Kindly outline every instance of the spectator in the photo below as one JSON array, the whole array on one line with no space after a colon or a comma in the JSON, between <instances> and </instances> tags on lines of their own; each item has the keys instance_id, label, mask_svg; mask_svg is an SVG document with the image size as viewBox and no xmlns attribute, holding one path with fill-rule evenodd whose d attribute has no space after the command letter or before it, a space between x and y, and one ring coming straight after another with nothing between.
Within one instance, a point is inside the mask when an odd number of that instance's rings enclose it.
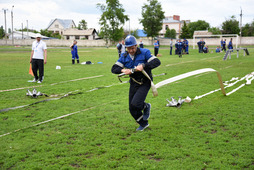
<instances>
[{"instance_id":1,"label":"spectator","mask_svg":"<svg viewBox=\"0 0 254 170\"><path fill-rule=\"evenodd\" d=\"M156 57L159 51L159 45L157 40L155 40L154 47L154 54Z\"/></svg>"},{"instance_id":2,"label":"spectator","mask_svg":"<svg viewBox=\"0 0 254 170\"><path fill-rule=\"evenodd\" d=\"M140 40L139 46L140 48L144 48L142 40Z\"/></svg>"},{"instance_id":3,"label":"spectator","mask_svg":"<svg viewBox=\"0 0 254 170\"><path fill-rule=\"evenodd\" d=\"M77 42L78 41L74 40L72 45L71 46L72 61L72 64L75 64L75 57L77 59L77 63L79 63L79 58L77 44L76 46Z\"/></svg>"},{"instance_id":4,"label":"spectator","mask_svg":"<svg viewBox=\"0 0 254 170\"><path fill-rule=\"evenodd\" d=\"M173 39L171 39L170 42L170 55L172 55L173 42Z\"/></svg>"},{"instance_id":5,"label":"spectator","mask_svg":"<svg viewBox=\"0 0 254 170\"><path fill-rule=\"evenodd\" d=\"M216 52L216 53L220 53L221 51L220 47L218 46L217 45Z\"/></svg>"},{"instance_id":6,"label":"spectator","mask_svg":"<svg viewBox=\"0 0 254 170\"><path fill-rule=\"evenodd\" d=\"M39 81L36 83L42 83L42 82L44 78L44 64L48 63L47 62L47 48L46 43L41 40L41 36L40 34L36 34L36 41L33 42L32 46L32 50L30 60L31 65L32 63L32 69L34 76L34 80L31 82L34 82ZM39 77L37 73L37 72L39 69Z\"/></svg>"}]
</instances>

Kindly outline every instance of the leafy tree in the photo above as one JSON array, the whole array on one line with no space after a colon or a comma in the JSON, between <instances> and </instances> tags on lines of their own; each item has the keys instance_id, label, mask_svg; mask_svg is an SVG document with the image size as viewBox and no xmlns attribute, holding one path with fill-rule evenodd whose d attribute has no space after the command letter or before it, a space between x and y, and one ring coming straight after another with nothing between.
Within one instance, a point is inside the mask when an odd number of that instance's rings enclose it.
<instances>
[{"instance_id":1,"label":"leafy tree","mask_svg":"<svg viewBox=\"0 0 254 170\"><path fill-rule=\"evenodd\" d=\"M167 27L166 32L164 37L167 38L171 38L171 32L169 28L168 29Z\"/></svg>"},{"instance_id":2,"label":"leafy tree","mask_svg":"<svg viewBox=\"0 0 254 170\"><path fill-rule=\"evenodd\" d=\"M159 32L162 28L162 22L165 17L164 15L164 11L162 11L162 8L160 3L156 0L147 0L149 4L144 4L144 6L142 8L142 15L143 19L140 20L140 22L143 26L146 33L148 37L152 37L153 38L159 35Z\"/></svg>"},{"instance_id":3,"label":"leafy tree","mask_svg":"<svg viewBox=\"0 0 254 170\"><path fill-rule=\"evenodd\" d=\"M79 30L86 30L87 28L87 23L84 19L80 21L78 27Z\"/></svg>"},{"instance_id":4,"label":"leafy tree","mask_svg":"<svg viewBox=\"0 0 254 170\"><path fill-rule=\"evenodd\" d=\"M3 39L5 35L5 32L3 26L1 26L0 29L0 39Z\"/></svg>"},{"instance_id":5,"label":"leafy tree","mask_svg":"<svg viewBox=\"0 0 254 170\"><path fill-rule=\"evenodd\" d=\"M180 36L180 38L183 38L181 39L186 38L191 38L190 33L190 31L185 21L184 20L184 24L182 28L182 32Z\"/></svg>"},{"instance_id":6,"label":"leafy tree","mask_svg":"<svg viewBox=\"0 0 254 170\"><path fill-rule=\"evenodd\" d=\"M166 38L176 38L176 33L175 29L171 29L167 28L165 35Z\"/></svg>"},{"instance_id":7,"label":"leafy tree","mask_svg":"<svg viewBox=\"0 0 254 170\"><path fill-rule=\"evenodd\" d=\"M242 29L242 36L254 36L254 19L251 24L247 24L249 23L245 24L245 25Z\"/></svg>"},{"instance_id":8,"label":"leafy tree","mask_svg":"<svg viewBox=\"0 0 254 170\"><path fill-rule=\"evenodd\" d=\"M210 32L214 35L216 35L221 34L221 33L220 29L216 27L211 27L213 28L209 28L208 31Z\"/></svg>"},{"instance_id":9,"label":"leafy tree","mask_svg":"<svg viewBox=\"0 0 254 170\"><path fill-rule=\"evenodd\" d=\"M43 30L42 28L40 31L40 34L45 36L50 37L61 39L62 38L60 34L58 33L54 33L50 31L49 31L46 29Z\"/></svg>"},{"instance_id":10,"label":"leafy tree","mask_svg":"<svg viewBox=\"0 0 254 170\"><path fill-rule=\"evenodd\" d=\"M175 29L171 29L170 32L171 32L170 35L171 33L171 38L176 38L176 30Z\"/></svg>"},{"instance_id":11,"label":"leafy tree","mask_svg":"<svg viewBox=\"0 0 254 170\"><path fill-rule=\"evenodd\" d=\"M122 8L122 4L119 3L119 0L106 0L106 5L98 3L97 6L102 12L101 19L100 17L99 23L101 26L100 32L99 36L106 40L106 41L108 44L108 40L116 42L117 41L123 37L124 33L123 26L126 21L129 20L128 16L126 15L124 15L125 10Z\"/></svg>"},{"instance_id":12,"label":"leafy tree","mask_svg":"<svg viewBox=\"0 0 254 170\"><path fill-rule=\"evenodd\" d=\"M39 33L38 31L32 29L28 29L28 32ZM20 31L27 32L27 28L22 28L24 29L17 29L17 31Z\"/></svg>"},{"instance_id":13,"label":"leafy tree","mask_svg":"<svg viewBox=\"0 0 254 170\"><path fill-rule=\"evenodd\" d=\"M236 19L235 16L231 16L231 18L222 23L222 31L223 29L222 33L225 34L239 34L240 31L239 27L239 23Z\"/></svg>"},{"instance_id":14,"label":"leafy tree","mask_svg":"<svg viewBox=\"0 0 254 170\"><path fill-rule=\"evenodd\" d=\"M202 30L206 30L210 28L210 24L203 20L197 20L199 21L189 23L188 26L188 27L190 31L190 37L193 37L194 31Z\"/></svg>"}]
</instances>

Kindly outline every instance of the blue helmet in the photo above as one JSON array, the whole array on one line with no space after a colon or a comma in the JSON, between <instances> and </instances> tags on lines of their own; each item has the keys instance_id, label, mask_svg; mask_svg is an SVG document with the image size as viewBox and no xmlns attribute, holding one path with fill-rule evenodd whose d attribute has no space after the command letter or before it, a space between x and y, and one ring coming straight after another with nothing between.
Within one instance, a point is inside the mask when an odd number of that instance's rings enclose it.
<instances>
[{"instance_id":1,"label":"blue helmet","mask_svg":"<svg viewBox=\"0 0 254 170\"><path fill-rule=\"evenodd\" d=\"M125 39L125 45L126 47L130 47L138 44L137 43L137 42L135 37L131 35L128 35Z\"/></svg>"}]
</instances>

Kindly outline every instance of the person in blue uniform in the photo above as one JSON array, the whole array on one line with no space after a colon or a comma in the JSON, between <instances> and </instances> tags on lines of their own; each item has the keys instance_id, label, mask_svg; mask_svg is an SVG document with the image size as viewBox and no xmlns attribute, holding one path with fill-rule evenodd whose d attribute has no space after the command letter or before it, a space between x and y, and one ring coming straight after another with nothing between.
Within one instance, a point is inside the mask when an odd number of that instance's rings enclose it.
<instances>
[{"instance_id":1,"label":"person in blue uniform","mask_svg":"<svg viewBox=\"0 0 254 170\"><path fill-rule=\"evenodd\" d=\"M203 50L201 48L201 40L198 42L197 43L199 49L199 53L203 52Z\"/></svg>"},{"instance_id":2,"label":"person in blue uniform","mask_svg":"<svg viewBox=\"0 0 254 170\"><path fill-rule=\"evenodd\" d=\"M216 52L216 53L220 53L221 51L220 47L218 46L217 45Z\"/></svg>"},{"instance_id":3,"label":"person in blue uniform","mask_svg":"<svg viewBox=\"0 0 254 170\"><path fill-rule=\"evenodd\" d=\"M221 46L221 49L223 49L223 40L222 38L220 42Z\"/></svg>"},{"instance_id":4,"label":"person in blue uniform","mask_svg":"<svg viewBox=\"0 0 254 170\"><path fill-rule=\"evenodd\" d=\"M154 54L156 57L159 51L159 44L157 40L155 40L154 47Z\"/></svg>"},{"instance_id":5,"label":"person in blue uniform","mask_svg":"<svg viewBox=\"0 0 254 170\"><path fill-rule=\"evenodd\" d=\"M233 49L233 47L232 38L231 38L228 45L228 49Z\"/></svg>"},{"instance_id":6,"label":"person in blue uniform","mask_svg":"<svg viewBox=\"0 0 254 170\"><path fill-rule=\"evenodd\" d=\"M207 44L203 49L204 54L205 53L208 53L209 52Z\"/></svg>"},{"instance_id":7,"label":"person in blue uniform","mask_svg":"<svg viewBox=\"0 0 254 170\"><path fill-rule=\"evenodd\" d=\"M183 47L184 45L182 41L181 43L181 39L179 39L176 47L177 49L177 53L179 56L179 58L182 57L182 53Z\"/></svg>"},{"instance_id":8,"label":"person in blue uniform","mask_svg":"<svg viewBox=\"0 0 254 170\"><path fill-rule=\"evenodd\" d=\"M77 59L77 63L79 63L78 49L77 45L77 41L75 40L74 40L72 45L71 46L72 61L72 64L75 64L75 59Z\"/></svg>"},{"instance_id":9,"label":"person in blue uniform","mask_svg":"<svg viewBox=\"0 0 254 170\"><path fill-rule=\"evenodd\" d=\"M140 40L139 46L140 48L144 48L142 40Z\"/></svg>"},{"instance_id":10,"label":"person in blue uniform","mask_svg":"<svg viewBox=\"0 0 254 170\"><path fill-rule=\"evenodd\" d=\"M224 50L226 53L226 38L223 42L223 46L222 51Z\"/></svg>"},{"instance_id":11,"label":"person in blue uniform","mask_svg":"<svg viewBox=\"0 0 254 170\"><path fill-rule=\"evenodd\" d=\"M121 42L120 40L116 47L117 49L119 58L120 58L122 45Z\"/></svg>"},{"instance_id":12,"label":"person in blue uniform","mask_svg":"<svg viewBox=\"0 0 254 170\"><path fill-rule=\"evenodd\" d=\"M184 44L185 50L185 54L189 54L189 50L188 52L189 47L189 43L187 39L184 39Z\"/></svg>"},{"instance_id":13,"label":"person in blue uniform","mask_svg":"<svg viewBox=\"0 0 254 170\"><path fill-rule=\"evenodd\" d=\"M176 40L175 45L175 55L179 54L178 53L178 40Z\"/></svg>"},{"instance_id":14,"label":"person in blue uniform","mask_svg":"<svg viewBox=\"0 0 254 170\"><path fill-rule=\"evenodd\" d=\"M129 100L129 110L132 116L140 126L135 130L142 131L149 126L148 122L148 118L150 117L151 104L145 102L146 97L151 86L150 80L145 76L143 75L142 70L145 70L152 80L152 70L160 65L160 60L156 57L151 55L150 50L143 48L138 48L135 36L130 35L125 38L125 44L127 48L127 52L123 53L116 63L111 67L111 72L115 74L119 74L124 73L130 77Z\"/></svg>"}]
</instances>

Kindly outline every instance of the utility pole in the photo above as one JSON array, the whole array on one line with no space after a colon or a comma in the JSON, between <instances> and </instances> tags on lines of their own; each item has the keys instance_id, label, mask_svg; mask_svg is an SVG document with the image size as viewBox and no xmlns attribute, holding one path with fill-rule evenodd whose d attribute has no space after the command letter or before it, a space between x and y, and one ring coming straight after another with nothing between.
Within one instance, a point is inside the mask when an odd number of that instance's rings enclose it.
<instances>
[{"instance_id":1,"label":"utility pole","mask_svg":"<svg viewBox=\"0 0 254 170\"><path fill-rule=\"evenodd\" d=\"M129 20L129 36L131 34L130 27L130 17Z\"/></svg>"},{"instance_id":2,"label":"utility pole","mask_svg":"<svg viewBox=\"0 0 254 170\"><path fill-rule=\"evenodd\" d=\"M241 49L241 44L242 30L242 9L241 7L240 20L240 42L239 45Z\"/></svg>"},{"instance_id":3,"label":"utility pole","mask_svg":"<svg viewBox=\"0 0 254 170\"><path fill-rule=\"evenodd\" d=\"M22 41L23 39L23 22L22 24Z\"/></svg>"},{"instance_id":4,"label":"utility pole","mask_svg":"<svg viewBox=\"0 0 254 170\"><path fill-rule=\"evenodd\" d=\"M28 20L26 20L27 22L27 39L28 37Z\"/></svg>"},{"instance_id":5,"label":"utility pole","mask_svg":"<svg viewBox=\"0 0 254 170\"><path fill-rule=\"evenodd\" d=\"M14 40L13 27L13 10L14 6L13 4L11 12L11 16L12 28L12 45L14 45Z\"/></svg>"},{"instance_id":6,"label":"utility pole","mask_svg":"<svg viewBox=\"0 0 254 170\"><path fill-rule=\"evenodd\" d=\"M6 11L8 11L8 9L3 8L2 10L4 11L5 21L5 33L6 45L7 43L7 30L6 17Z\"/></svg>"}]
</instances>

